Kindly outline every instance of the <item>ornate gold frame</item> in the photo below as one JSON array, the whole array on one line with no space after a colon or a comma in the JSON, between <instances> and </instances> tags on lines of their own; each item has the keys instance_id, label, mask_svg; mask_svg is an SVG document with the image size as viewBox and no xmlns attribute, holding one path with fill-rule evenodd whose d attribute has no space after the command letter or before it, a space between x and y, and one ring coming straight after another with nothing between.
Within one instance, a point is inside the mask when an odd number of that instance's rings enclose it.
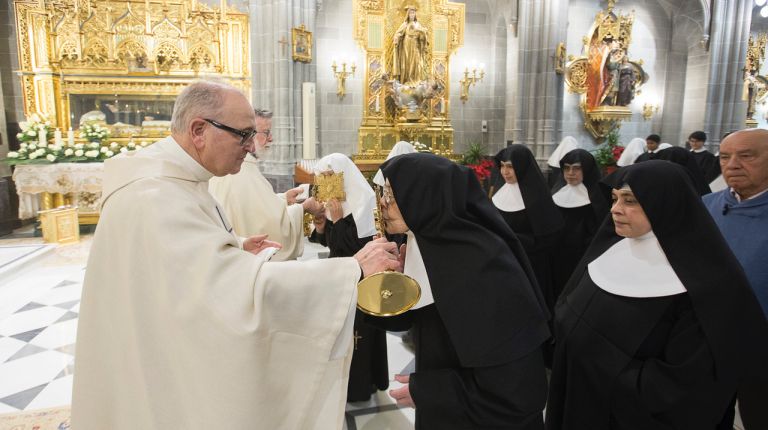
<instances>
[{"instance_id":1,"label":"ornate gold frame","mask_svg":"<svg viewBox=\"0 0 768 430\"><path fill-rule=\"evenodd\" d=\"M220 8L213 9L195 0L112 0L108 1L72 0L43 1L35 0L14 0L22 91L25 114L43 113L59 128L65 129L71 127L69 95L77 94L175 95L193 79L208 76L215 76L241 89L250 97L250 47L248 14L228 7L225 0L221 0Z\"/></svg>"},{"instance_id":2,"label":"ornate gold frame","mask_svg":"<svg viewBox=\"0 0 768 430\"><path fill-rule=\"evenodd\" d=\"M395 143L400 140L417 140L426 145L435 153L449 156L453 154L453 129L450 122L450 107L448 101L450 90L450 57L463 45L465 5L444 0L353 0L353 35L358 44L365 52L363 101L363 116L358 135L358 149L354 160L363 171L367 165L375 166L384 160ZM427 56L431 77L441 88L434 98L427 101L426 114L417 121L407 120L390 99L385 97L384 76L387 70L392 70L393 36L405 17L405 6L416 6L418 10L418 21L429 29L430 50Z\"/></svg>"},{"instance_id":3,"label":"ornate gold frame","mask_svg":"<svg viewBox=\"0 0 768 430\"><path fill-rule=\"evenodd\" d=\"M612 34L624 52L628 52L634 20L634 11L628 15L616 15L613 10L617 0L608 0L608 5L606 9L599 12L587 35L582 40L584 54L578 57L570 55L564 69L560 68L565 56L565 49L562 43L558 45L555 55L555 72L564 74L565 82L569 92L582 94L580 108L585 118L584 126L592 135L598 143L602 142L611 130L620 126L621 121L632 119L632 112L628 106L599 106L592 108L587 108L587 70L589 63L590 44L595 37L602 39L607 34ZM629 64L633 67L642 79L637 83L636 90L648 81L649 77L642 67L643 60L629 60Z\"/></svg>"},{"instance_id":4,"label":"ornate gold frame","mask_svg":"<svg viewBox=\"0 0 768 430\"><path fill-rule=\"evenodd\" d=\"M296 28L292 28L292 57L294 61L309 63L312 61L312 46L313 42L312 37L312 32L306 30L305 26L303 24Z\"/></svg>"}]
</instances>

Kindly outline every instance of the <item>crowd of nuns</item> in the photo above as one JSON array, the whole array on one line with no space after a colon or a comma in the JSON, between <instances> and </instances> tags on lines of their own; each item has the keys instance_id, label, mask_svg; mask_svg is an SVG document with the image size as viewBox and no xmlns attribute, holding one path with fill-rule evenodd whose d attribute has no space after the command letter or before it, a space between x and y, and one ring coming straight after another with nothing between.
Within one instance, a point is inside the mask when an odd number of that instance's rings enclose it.
<instances>
[{"instance_id":1,"label":"crowd of nuns","mask_svg":"<svg viewBox=\"0 0 768 430\"><path fill-rule=\"evenodd\" d=\"M680 430L732 429L734 399L740 382L768 368L768 325L741 267L699 198L709 190L684 149L669 148L663 158L628 165L603 178L592 155L567 138L553 154L559 180L551 191L529 148L514 144L495 155L496 169L490 199L470 169L433 154L415 152L407 142L398 143L373 180L384 189L380 202L389 238L405 244L405 273L420 281L423 296L415 308L397 317L381 318L359 315L355 322L357 344L350 377L350 400L367 399L373 391L387 387L385 330L411 332L415 346L415 370L407 380L416 415L415 429ZM343 171L347 202L328 204L327 224L316 230L313 239L329 246L333 255L351 255L375 234L371 215L376 198L360 173L345 156L336 153L321 160L319 170Z\"/></svg>"}]
</instances>

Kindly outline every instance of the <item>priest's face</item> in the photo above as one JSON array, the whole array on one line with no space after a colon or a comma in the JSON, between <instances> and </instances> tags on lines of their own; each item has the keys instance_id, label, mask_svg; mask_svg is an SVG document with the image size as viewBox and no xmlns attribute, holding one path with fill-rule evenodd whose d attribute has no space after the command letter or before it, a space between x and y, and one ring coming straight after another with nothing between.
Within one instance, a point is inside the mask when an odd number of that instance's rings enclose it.
<instances>
[{"instance_id":1,"label":"priest's face","mask_svg":"<svg viewBox=\"0 0 768 430\"><path fill-rule=\"evenodd\" d=\"M217 176L223 176L239 172L244 159L248 154L254 150L254 135L243 143L243 138L237 133L221 127L224 126L244 132L252 131L255 126L255 114L251 105L241 93L233 91L227 91L224 95L224 103L225 109L221 112L212 112L210 117L205 118L215 121L219 126L206 121L204 130L198 135L193 136L194 144L199 156L200 162L207 170Z\"/></svg>"},{"instance_id":2,"label":"priest's face","mask_svg":"<svg viewBox=\"0 0 768 430\"><path fill-rule=\"evenodd\" d=\"M257 116L256 119L256 127L255 146L253 154L256 158L261 159L265 157L270 144L273 141L271 132L272 118L265 118Z\"/></svg>"},{"instance_id":3,"label":"priest's face","mask_svg":"<svg viewBox=\"0 0 768 430\"><path fill-rule=\"evenodd\" d=\"M742 199L748 198L768 189L768 131L760 129L747 129L730 134L720 145L720 165L726 183L736 191Z\"/></svg>"},{"instance_id":4,"label":"priest's face","mask_svg":"<svg viewBox=\"0 0 768 430\"><path fill-rule=\"evenodd\" d=\"M612 194L613 204L611 208L611 215L614 222L616 234L623 237L630 238L634 238L639 237L651 231L651 225L640 204L630 189L626 188L612 190Z\"/></svg>"},{"instance_id":5,"label":"priest's face","mask_svg":"<svg viewBox=\"0 0 768 430\"><path fill-rule=\"evenodd\" d=\"M409 229L400 211L396 201L391 187L388 180L387 180L383 190L383 194L380 201L382 209L382 217L384 222L386 233L391 234L399 234L406 233Z\"/></svg>"},{"instance_id":6,"label":"priest's face","mask_svg":"<svg viewBox=\"0 0 768 430\"><path fill-rule=\"evenodd\" d=\"M565 163L563 171L564 178L568 185L576 186L583 182L583 173L581 163L577 163L569 164Z\"/></svg>"},{"instance_id":7,"label":"priest's face","mask_svg":"<svg viewBox=\"0 0 768 430\"><path fill-rule=\"evenodd\" d=\"M516 174L511 161L500 161L500 171L503 178L507 184L513 184L517 182Z\"/></svg>"}]
</instances>

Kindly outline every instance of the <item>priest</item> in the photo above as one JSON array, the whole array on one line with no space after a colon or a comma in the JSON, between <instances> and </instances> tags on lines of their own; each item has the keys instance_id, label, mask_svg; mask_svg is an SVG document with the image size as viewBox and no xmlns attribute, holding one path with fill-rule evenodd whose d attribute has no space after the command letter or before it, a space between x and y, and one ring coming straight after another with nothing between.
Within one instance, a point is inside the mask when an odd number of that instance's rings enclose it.
<instances>
[{"instance_id":1,"label":"priest","mask_svg":"<svg viewBox=\"0 0 768 430\"><path fill-rule=\"evenodd\" d=\"M258 234L268 234L271 240L281 243L282 247L273 257L271 261L282 261L295 259L303 254L303 216L305 212L318 216L322 214L322 206L311 197L299 204L295 202L299 189L292 189L283 194L275 194L272 186L262 174L257 163L258 159L262 157L272 139L271 130L272 112L262 109L255 109L256 121L255 150L244 159L239 173L220 177L213 177L209 182L209 189L238 235L247 236Z\"/></svg>"},{"instance_id":2,"label":"priest","mask_svg":"<svg viewBox=\"0 0 768 430\"><path fill-rule=\"evenodd\" d=\"M101 218L94 238L85 276L78 329L71 426L80 430L177 429L326 429L342 427L356 297L356 284L361 275L401 267L393 244L374 240L353 257L305 262L267 262L278 245L262 235L244 239L236 236L229 221L207 189L210 177L237 173L248 153L254 151L255 113L245 96L234 87L214 81L197 81L183 90L175 102L170 136L141 151L106 160Z\"/></svg>"}]
</instances>

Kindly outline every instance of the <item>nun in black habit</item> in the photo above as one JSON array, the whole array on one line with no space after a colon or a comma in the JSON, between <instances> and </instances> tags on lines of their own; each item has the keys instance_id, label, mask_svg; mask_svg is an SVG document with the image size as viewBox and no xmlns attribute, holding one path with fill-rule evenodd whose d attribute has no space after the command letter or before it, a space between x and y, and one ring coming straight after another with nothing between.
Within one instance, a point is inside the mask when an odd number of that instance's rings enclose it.
<instances>
[{"instance_id":1,"label":"nun in black habit","mask_svg":"<svg viewBox=\"0 0 768 430\"><path fill-rule=\"evenodd\" d=\"M315 221L315 229L309 239L328 247L330 251L329 257L351 257L366 245L375 236L374 210L376 203L375 193L353 162L346 155L335 153L324 157L318 163L315 174L322 174L330 171L344 174L344 190L347 198L343 203L333 199L326 203L326 217ZM357 309L354 324L354 347L350 369L347 396L347 402L367 401L375 391L387 389L389 383L386 337L386 332L366 323L363 313Z\"/></svg>"},{"instance_id":2,"label":"nun in black habit","mask_svg":"<svg viewBox=\"0 0 768 430\"><path fill-rule=\"evenodd\" d=\"M415 346L416 372L396 378L407 385L389 393L402 405L413 405L416 411L416 429L424 430L479 429L543 429L543 410L546 398L547 384L541 346L551 335L547 325L548 313L521 245L484 193L473 172L446 159L431 154L415 153L396 157L382 165L382 172L387 182L381 202L387 233L406 233L408 237L403 272L417 279L422 289L422 297L414 308L400 316L385 318L368 317L390 330L402 331L411 327Z\"/></svg>"},{"instance_id":3,"label":"nun in black habit","mask_svg":"<svg viewBox=\"0 0 768 430\"><path fill-rule=\"evenodd\" d=\"M492 200L506 222L520 240L530 261L548 307L552 310L555 300L551 267L552 255L564 225L563 219L553 200L546 181L532 153L526 146L517 144L503 149L494 158L496 167L494 189Z\"/></svg>"},{"instance_id":4,"label":"nun in black habit","mask_svg":"<svg viewBox=\"0 0 768 430\"><path fill-rule=\"evenodd\" d=\"M669 161L682 166L688 170L695 188L700 195L711 194L711 190L700 167L691 152L681 147L671 147L659 151L656 155L656 160L662 160Z\"/></svg>"},{"instance_id":5,"label":"nun in black habit","mask_svg":"<svg viewBox=\"0 0 768 430\"><path fill-rule=\"evenodd\" d=\"M555 328L556 348L552 372L546 422L548 430L671 430L714 430L721 419L741 379L751 377L750 372L763 372L768 355L768 326L743 271L702 203L683 167L664 161L648 161L623 168L603 180L612 190L614 201L611 211L563 293L557 302Z\"/></svg>"},{"instance_id":6,"label":"nun in black habit","mask_svg":"<svg viewBox=\"0 0 768 430\"><path fill-rule=\"evenodd\" d=\"M558 297L592 240L602 222L609 212L609 207L606 195L599 185L600 173L596 162L591 153L582 149L575 149L565 154L560 161L560 180L561 186L552 196L563 217L565 224L560 240L553 253L552 270L554 298Z\"/></svg>"}]
</instances>

